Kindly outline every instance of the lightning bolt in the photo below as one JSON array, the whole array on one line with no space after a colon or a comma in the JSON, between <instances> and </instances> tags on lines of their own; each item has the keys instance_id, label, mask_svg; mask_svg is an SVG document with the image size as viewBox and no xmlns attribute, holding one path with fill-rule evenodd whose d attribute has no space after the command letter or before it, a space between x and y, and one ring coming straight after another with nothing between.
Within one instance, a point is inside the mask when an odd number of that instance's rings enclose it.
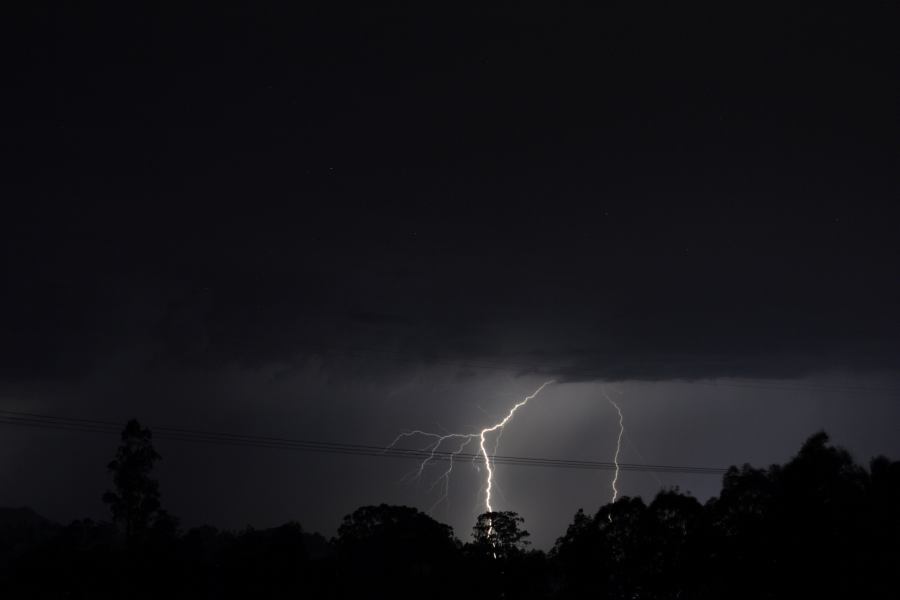
<instances>
[{"instance_id":1,"label":"lightning bolt","mask_svg":"<svg viewBox=\"0 0 900 600\"><path fill-rule=\"evenodd\" d=\"M495 431L501 431L497 436L502 435L503 428L511 420L518 409L526 405L529 401L535 397L548 385L554 383L554 379L544 383L533 393L514 405L512 408L502 420L494 425L481 430L479 434L480 443L479 444L485 464L487 473L486 479L485 500L485 505L488 512L493 512L491 501L493 482L493 466L485 446L486 439L486 435ZM495 453L499 443L499 439L495 445Z\"/></svg>"},{"instance_id":2,"label":"lightning bolt","mask_svg":"<svg viewBox=\"0 0 900 600\"><path fill-rule=\"evenodd\" d=\"M464 450L469 443L478 440L481 457L485 465L484 504L487 512L493 512L492 493L494 486L494 466L491 456L496 455L504 428L513 418L518 410L523 407L549 385L555 383L555 380L549 380L540 385L535 391L515 404L500 421L475 433L454 433L440 434L419 430L413 430L399 434L386 449L394 448L402 439L409 437L423 437L432 440L422 449L429 453L416 469L414 479L421 477L427 465L434 460L436 454L444 444L450 440L458 440L461 444L448 455L449 466L433 484L429 490L441 483L442 494L431 510L448 498L449 490L449 483L454 464L453 459ZM494 441L493 453L489 454L486 446L488 435L496 432L497 436Z\"/></svg>"},{"instance_id":3,"label":"lightning bolt","mask_svg":"<svg viewBox=\"0 0 900 600\"><path fill-rule=\"evenodd\" d=\"M604 392L604 395L608 401L615 409L618 415L619 423L619 431L616 443L616 448L613 460L615 466L614 475L611 483L612 493L611 502L615 502L619 493L617 486L620 470L618 461L621 448L621 443L624 432L624 421L623 414L618 404L614 401Z\"/></svg>"},{"instance_id":4,"label":"lightning bolt","mask_svg":"<svg viewBox=\"0 0 900 600\"><path fill-rule=\"evenodd\" d=\"M650 462L643 454L630 436L627 431L624 431L624 440L640 458L645 463ZM659 487L662 488L663 484L662 480L652 471L645 471L646 475L654 480ZM611 390L620 396L624 395L623 392L611 386Z\"/></svg>"}]
</instances>

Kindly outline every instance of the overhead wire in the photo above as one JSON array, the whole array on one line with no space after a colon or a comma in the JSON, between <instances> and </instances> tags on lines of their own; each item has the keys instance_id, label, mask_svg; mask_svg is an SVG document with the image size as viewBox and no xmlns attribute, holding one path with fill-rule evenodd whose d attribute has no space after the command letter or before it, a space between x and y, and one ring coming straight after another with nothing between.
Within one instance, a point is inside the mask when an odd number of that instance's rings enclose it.
<instances>
[{"instance_id":1,"label":"overhead wire","mask_svg":"<svg viewBox=\"0 0 900 600\"><path fill-rule=\"evenodd\" d=\"M371 445L307 440L214 431L207 431L176 427L155 426L150 428L155 439L239 447L251 447L358 456L442 461L468 459L477 463L484 460L480 453L457 453L418 449L388 448ZM115 422L0 409L0 424L17 426L100 434L119 434L122 426ZM492 464L533 467L597 470L614 470L617 466L611 462L505 455L490 456ZM720 475L726 472L726 468L685 465L619 463L618 467L623 470L665 473Z\"/></svg>"}]
</instances>

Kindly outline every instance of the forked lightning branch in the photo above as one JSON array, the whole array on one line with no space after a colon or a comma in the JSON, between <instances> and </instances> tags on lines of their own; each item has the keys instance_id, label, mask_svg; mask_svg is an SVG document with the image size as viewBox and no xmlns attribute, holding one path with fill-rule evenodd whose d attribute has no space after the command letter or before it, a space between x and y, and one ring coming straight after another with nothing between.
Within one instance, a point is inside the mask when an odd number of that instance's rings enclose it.
<instances>
[{"instance_id":1,"label":"forked lightning branch","mask_svg":"<svg viewBox=\"0 0 900 600\"><path fill-rule=\"evenodd\" d=\"M495 465L493 460L497 453L504 428L512 421L516 413L539 395L548 386L556 382L553 379L543 383L532 393L513 405L501 420L474 433L450 433L442 434L420 430L412 430L399 434L386 449L393 449L404 438L426 438L431 441L421 450L429 453L414 472L414 478L420 478L429 464L434 461L439 452L448 462L448 466L434 482L429 490L439 485L442 491L440 496L431 508L431 511L448 498L450 478L454 468L454 460L470 443L477 442L480 457L484 464L485 481L483 486L484 496L483 502L486 512L494 512L493 500ZM610 399L618 414L619 422L619 431L614 458L614 473L612 481L612 501L616 500L618 493L617 485L619 473L619 465L618 461L624 427L621 409ZM488 442L493 440L493 447L489 453ZM453 448L447 453L446 447Z\"/></svg>"}]
</instances>

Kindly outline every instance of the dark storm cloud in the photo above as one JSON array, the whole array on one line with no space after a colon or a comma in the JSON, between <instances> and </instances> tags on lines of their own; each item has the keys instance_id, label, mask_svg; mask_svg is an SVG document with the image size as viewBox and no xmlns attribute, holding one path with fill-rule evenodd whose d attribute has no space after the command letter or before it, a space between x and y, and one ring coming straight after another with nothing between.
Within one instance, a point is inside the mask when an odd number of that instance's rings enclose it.
<instances>
[{"instance_id":1,"label":"dark storm cloud","mask_svg":"<svg viewBox=\"0 0 900 600\"><path fill-rule=\"evenodd\" d=\"M361 221L378 224L371 231L347 221L342 235L308 246L291 225L238 222L215 226L225 241L200 228L196 236L212 249L154 248L155 242L123 230L108 247L91 249L92 242L68 240L58 231L59 249L51 252L59 264L19 262L12 270L18 282L4 298L6 376L15 378L77 375L89 371L92 360L129 348L146 347L155 365L184 364L207 367L295 362L314 355L336 364L349 357L391 358L401 368L416 362L473 362L525 371L534 368L572 378L681 378L731 376L791 376L829 368L883 368L897 357L896 280L887 276L892 258L888 213L876 213L868 223L789 222L730 215L737 222L695 223L649 215L630 225L612 208L608 222L582 223L554 214L527 222L520 216L513 221L516 231L497 220L480 231L461 218L416 234L419 239L400 251L383 238L408 236L409 223L398 226L383 215L357 216ZM142 251L161 257L162 269L140 262ZM851 226L860 228L845 246L831 247ZM787 247L802 233L804 248ZM94 229L78 233L92 239L102 234ZM28 275L41 267L48 270L41 279ZM739 251L727 244L742 235ZM859 250L865 242L877 248Z\"/></svg>"},{"instance_id":2,"label":"dark storm cloud","mask_svg":"<svg viewBox=\"0 0 900 600\"><path fill-rule=\"evenodd\" d=\"M5 220L0 374L7 380L83 377L106 357L139 348L149 367L294 364L315 356L337 366L349 358L371 357L391 363L451 362L544 371L572 379L652 379L739 376L785 377L834 368L868 369L892 366L900 355L898 264L896 151L896 38L887 29L889 6L851 16L816 5L815 9L735 15L712 8L546 15L542 9L464 14L358 12L354 13L121 15L55 12L38 17L35 38L18 49L23 61L9 80L21 119L9 136L22 165L4 185L11 207Z\"/></svg>"}]
</instances>

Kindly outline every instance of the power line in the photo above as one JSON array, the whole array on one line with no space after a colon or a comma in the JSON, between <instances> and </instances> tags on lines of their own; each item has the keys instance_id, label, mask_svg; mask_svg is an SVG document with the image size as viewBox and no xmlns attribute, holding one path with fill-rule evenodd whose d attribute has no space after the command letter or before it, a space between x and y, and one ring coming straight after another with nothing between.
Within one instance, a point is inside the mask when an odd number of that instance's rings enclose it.
<instances>
[{"instance_id":1,"label":"power line","mask_svg":"<svg viewBox=\"0 0 900 600\"><path fill-rule=\"evenodd\" d=\"M440 460L448 460L452 457L449 452L394 448L390 449L354 444L341 444L300 440L286 440L212 432L190 432L183 430L179 433L157 427L155 437L162 439L239 446L288 449L303 451L368 456L376 456ZM0 423L15 425L95 433L118 434L117 426L109 427L35 418L6 416L0 418ZM605 462L502 456L491 457L492 462L512 465L591 469L614 469L614 464ZM620 464L620 468L643 471L706 473L720 474L725 470L702 467L684 467L665 465ZM483 460L480 454L459 453L452 456L457 459Z\"/></svg>"},{"instance_id":2,"label":"power line","mask_svg":"<svg viewBox=\"0 0 900 600\"><path fill-rule=\"evenodd\" d=\"M386 448L369 445L316 441L168 427L152 427L154 437L167 440L238 447L252 447L291 450L305 452L373 457L444 461L453 460L469 460L475 462L483 462L483 455L475 453L456 453L418 449ZM0 409L0 424L16 426L100 434L119 434L122 426L114 422L92 419L81 419ZM490 456L492 463L516 466L595 470L614 470L616 465L610 462L534 457L494 455ZM621 463L617 466L623 470L649 472L718 475L725 473L726 469L712 467Z\"/></svg>"}]
</instances>

